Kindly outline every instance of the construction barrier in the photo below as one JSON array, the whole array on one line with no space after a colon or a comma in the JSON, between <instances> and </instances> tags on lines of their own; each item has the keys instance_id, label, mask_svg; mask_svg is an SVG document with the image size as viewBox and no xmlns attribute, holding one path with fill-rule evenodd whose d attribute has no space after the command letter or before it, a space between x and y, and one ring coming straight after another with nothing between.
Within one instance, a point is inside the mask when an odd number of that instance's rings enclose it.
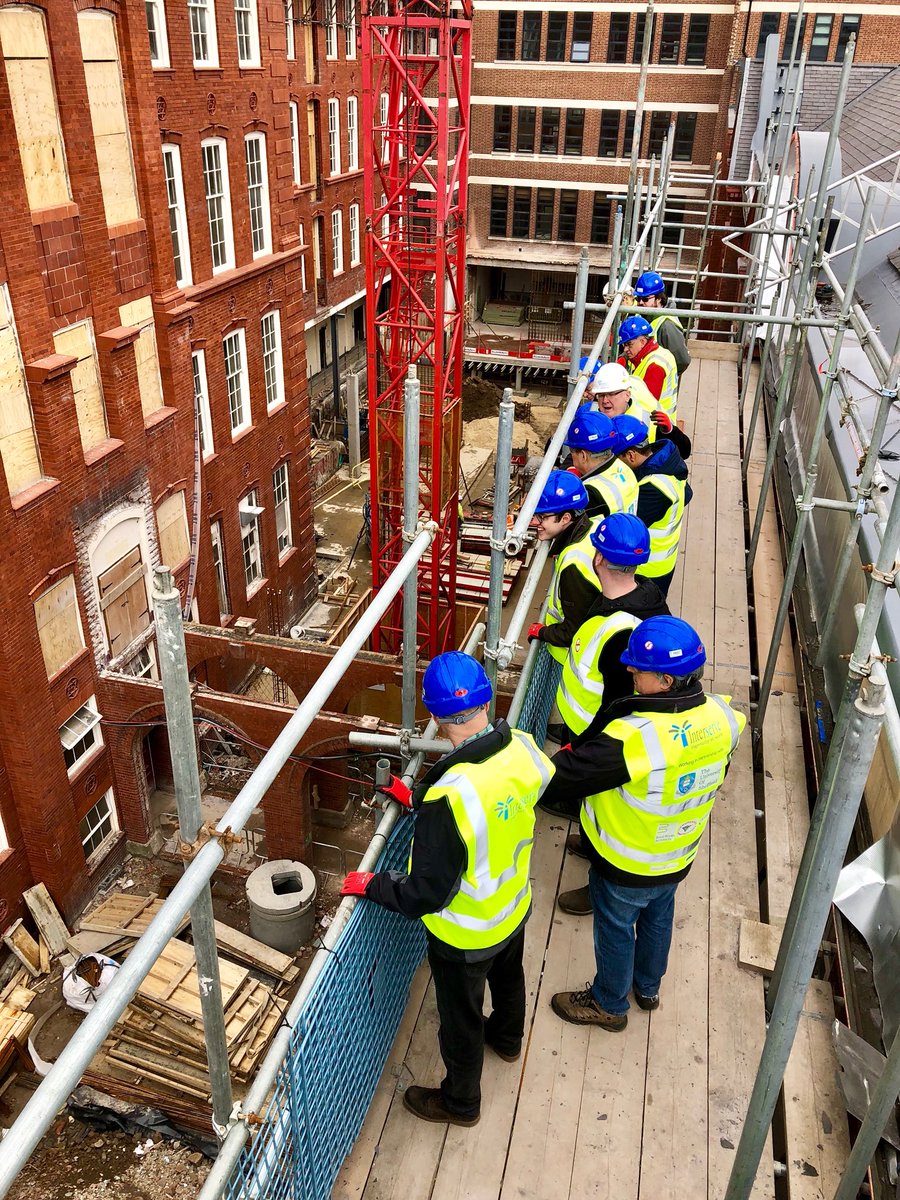
<instances>
[{"instance_id":1,"label":"construction barrier","mask_svg":"<svg viewBox=\"0 0 900 1200\"><path fill-rule=\"evenodd\" d=\"M227 1200L328 1200L342 1164L358 1136L406 1006L412 978L426 951L424 925L363 901L357 904L291 1033L289 1054L277 1076L270 1104L237 1163L225 1194ZM400 819L376 869L405 870L414 826L413 816Z\"/></svg>"},{"instance_id":2,"label":"construction barrier","mask_svg":"<svg viewBox=\"0 0 900 1200\"><path fill-rule=\"evenodd\" d=\"M545 646L541 644L527 688L520 715L516 724L519 729L532 735L539 746L543 746L546 736L548 724L562 672L562 664L551 655Z\"/></svg>"}]
</instances>

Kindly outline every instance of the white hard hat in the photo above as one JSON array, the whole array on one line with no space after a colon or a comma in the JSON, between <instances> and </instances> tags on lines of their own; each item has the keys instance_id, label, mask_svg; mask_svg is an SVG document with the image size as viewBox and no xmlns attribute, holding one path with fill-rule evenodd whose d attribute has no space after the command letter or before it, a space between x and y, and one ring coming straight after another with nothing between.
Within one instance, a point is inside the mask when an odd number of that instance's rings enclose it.
<instances>
[{"instance_id":1,"label":"white hard hat","mask_svg":"<svg viewBox=\"0 0 900 1200\"><path fill-rule=\"evenodd\" d=\"M618 392L626 389L630 390L632 377L625 367L617 362L611 362L603 365L597 370L590 383L589 389L593 394Z\"/></svg>"}]
</instances>

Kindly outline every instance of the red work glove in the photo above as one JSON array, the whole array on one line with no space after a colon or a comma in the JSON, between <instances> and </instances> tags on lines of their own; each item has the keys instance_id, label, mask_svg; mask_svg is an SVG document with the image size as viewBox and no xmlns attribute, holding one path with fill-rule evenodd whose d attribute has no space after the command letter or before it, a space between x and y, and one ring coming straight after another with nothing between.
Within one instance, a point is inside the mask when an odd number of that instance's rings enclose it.
<instances>
[{"instance_id":1,"label":"red work glove","mask_svg":"<svg viewBox=\"0 0 900 1200\"><path fill-rule=\"evenodd\" d=\"M568 751L572 751L572 746L571 742L561 747L559 752Z\"/></svg>"},{"instance_id":2,"label":"red work glove","mask_svg":"<svg viewBox=\"0 0 900 1200\"><path fill-rule=\"evenodd\" d=\"M673 427L672 419L661 409L651 412L651 419L658 429L665 433L669 433Z\"/></svg>"},{"instance_id":3,"label":"red work glove","mask_svg":"<svg viewBox=\"0 0 900 1200\"><path fill-rule=\"evenodd\" d=\"M529 627L527 636L529 643L536 639L540 640L540 634L545 625L539 622L535 622Z\"/></svg>"},{"instance_id":4,"label":"red work glove","mask_svg":"<svg viewBox=\"0 0 900 1200\"><path fill-rule=\"evenodd\" d=\"M373 877L373 873L369 872L361 872L356 871L348 873L343 883L340 894L342 896L355 896L364 897L370 882Z\"/></svg>"},{"instance_id":5,"label":"red work glove","mask_svg":"<svg viewBox=\"0 0 900 1200\"><path fill-rule=\"evenodd\" d=\"M381 793L393 799L403 807L408 810L412 808L412 791L399 777L391 775L389 783L376 789Z\"/></svg>"}]
</instances>

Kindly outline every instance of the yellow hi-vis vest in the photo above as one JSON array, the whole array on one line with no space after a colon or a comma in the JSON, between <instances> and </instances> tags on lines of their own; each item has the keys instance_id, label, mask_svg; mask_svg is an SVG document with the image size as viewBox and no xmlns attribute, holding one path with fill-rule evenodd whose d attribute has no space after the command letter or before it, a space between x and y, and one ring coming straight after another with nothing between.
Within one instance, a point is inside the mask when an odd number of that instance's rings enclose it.
<instances>
[{"instance_id":1,"label":"yellow hi-vis vest","mask_svg":"<svg viewBox=\"0 0 900 1200\"><path fill-rule=\"evenodd\" d=\"M655 364L661 367L666 374L658 405L670 418L674 422L676 417L678 384L678 375L674 356L663 347L658 346L644 356L636 366L628 362L628 369L636 377L643 380L650 365Z\"/></svg>"},{"instance_id":2,"label":"yellow hi-vis vest","mask_svg":"<svg viewBox=\"0 0 900 1200\"><path fill-rule=\"evenodd\" d=\"M675 570L677 559L680 534L685 505L685 480L662 474L644 476L639 482L639 487L650 483L670 499L670 506L659 520L649 527L650 555L649 561L638 569L643 577L658 578L666 575Z\"/></svg>"},{"instance_id":3,"label":"yellow hi-vis vest","mask_svg":"<svg viewBox=\"0 0 900 1200\"><path fill-rule=\"evenodd\" d=\"M573 566L600 592L600 584L593 569L595 550L589 538L598 523L598 519L592 521L589 530L581 539L569 545L559 554L552 579L544 622L545 626L561 622L564 618L560 596L560 581L562 573L566 568ZM544 643L546 649L557 662L564 662L568 653L568 647L552 645L548 643Z\"/></svg>"},{"instance_id":4,"label":"yellow hi-vis vest","mask_svg":"<svg viewBox=\"0 0 900 1200\"><path fill-rule=\"evenodd\" d=\"M482 763L462 763L451 768L424 796L423 805L446 797L468 855L459 888L446 908L421 918L427 929L438 939L461 950L484 949L499 944L516 931L528 913L531 901L530 864L535 822L534 806L555 772L551 761L540 751L531 736L513 729L511 741L506 747Z\"/></svg>"},{"instance_id":5,"label":"yellow hi-vis vest","mask_svg":"<svg viewBox=\"0 0 900 1200\"><path fill-rule=\"evenodd\" d=\"M638 481L632 469L619 459L615 459L600 472L588 476L582 480L585 487L599 495L606 505L610 513L621 512L636 514L638 498Z\"/></svg>"},{"instance_id":6,"label":"yellow hi-vis vest","mask_svg":"<svg viewBox=\"0 0 900 1200\"><path fill-rule=\"evenodd\" d=\"M567 728L578 735L588 727L603 704L604 679L598 665L600 656L609 639L619 633L633 630L639 623L638 617L626 612L617 612L592 618L580 627L569 650L556 696L556 704Z\"/></svg>"},{"instance_id":7,"label":"yellow hi-vis vest","mask_svg":"<svg viewBox=\"0 0 900 1200\"><path fill-rule=\"evenodd\" d=\"M696 855L716 794L747 718L730 707L728 696L707 695L702 705L678 713L636 712L610 722L602 732L622 742L630 779L622 786L583 799L580 817L582 829L599 855L617 868L630 874L649 877L677 873L689 865Z\"/></svg>"},{"instance_id":8,"label":"yellow hi-vis vest","mask_svg":"<svg viewBox=\"0 0 900 1200\"><path fill-rule=\"evenodd\" d=\"M660 327L665 321L671 321L683 334L684 328L678 317L668 314L664 314L656 317L650 320L651 328L653 332L654 340L658 340L657 334Z\"/></svg>"}]
</instances>

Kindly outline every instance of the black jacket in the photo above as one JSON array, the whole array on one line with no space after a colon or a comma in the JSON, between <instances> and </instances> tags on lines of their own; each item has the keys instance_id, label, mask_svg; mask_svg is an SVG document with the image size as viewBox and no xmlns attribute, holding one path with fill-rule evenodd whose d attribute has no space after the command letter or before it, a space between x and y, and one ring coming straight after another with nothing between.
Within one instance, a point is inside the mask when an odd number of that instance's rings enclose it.
<instances>
[{"instance_id":1,"label":"black jacket","mask_svg":"<svg viewBox=\"0 0 900 1200\"><path fill-rule=\"evenodd\" d=\"M629 779L622 742L603 733L603 728L614 720L636 711L649 712L679 713L703 704L706 696L700 683L689 691L678 695L666 694L648 697L631 694L605 707L592 727L577 739L577 745L559 751L553 758L555 772L538 805L554 806L557 812L564 806L569 808L571 819L577 819L583 797L621 786ZM652 877L624 872L599 856L588 840L582 833L582 844L590 862L604 878L621 885L646 888L671 884L685 877L692 865L672 874Z\"/></svg>"},{"instance_id":2,"label":"black jacket","mask_svg":"<svg viewBox=\"0 0 900 1200\"><path fill-rule=\"evenodd\" d=\"M638 576L634 579L637 587L631 592L619 597L609 598L601 593L596 599L584 621L595 617L612 615L617 612L631 613L641 621L653 616L668 615L670 610L656 582ZM632 678L621 660L621 656L627 645L629 632L623 631L611 637L604 646L598 661L598 668L603 677L603 690L604 709L619 698L631 696L633 692ZM577 740L584 740L587 732Z\"/></svg>"},{"instance_id":3,"label":"black jacket","mask_svg":"<svg viewBox=\"0 0 900 1200\"><path fill-rule=\"evenodd\" d=\"M654 453L639 467L633 469L640 485L637 512L637 516L649 527L662 518L672 504L671 499L651 482L640 482L653 475L664 475L686 481L688 477L688 469L673 441L664 439L654 444ZM693 494L690 484L685 485L685 505L689 504Z\"/></svg>"},{"instance_id":4,"label":"black jacket","mask_svg":"<svg viewBox=\"0 0 900 1200\"><path fill-rule=\"evenodd\" d=\"M577 630L586 618L585 614L599 592L599 581L590 582L576 566L570 565L564 568L559 580L558 595L564 618L555 624L544 626L539 635L540 640L550 645L564 647L569 646ZM582 538L589 532L592 522L588 514L583 514L561 534L554 538L550 552L556 558L562 551Z\"/></svg>"}]
</instances>

